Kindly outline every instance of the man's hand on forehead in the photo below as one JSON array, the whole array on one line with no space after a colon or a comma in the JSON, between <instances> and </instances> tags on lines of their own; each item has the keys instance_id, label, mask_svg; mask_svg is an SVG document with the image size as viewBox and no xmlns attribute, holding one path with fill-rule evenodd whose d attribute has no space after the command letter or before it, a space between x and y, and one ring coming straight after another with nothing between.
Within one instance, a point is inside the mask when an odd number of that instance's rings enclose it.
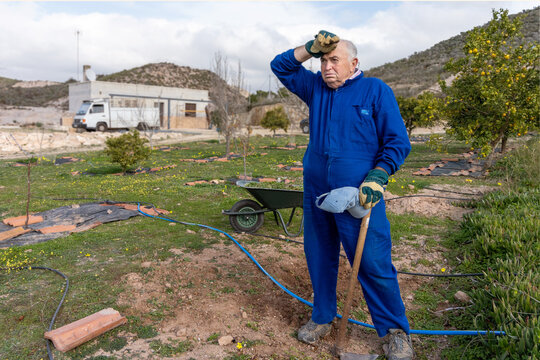
<instances>
[{"instance_id":1,"label":"man's hand on forehead","mask_svg":"<svg viewBox=\"0 0 540 360\"><path fill-rule=\"evenodd\" d=\"M320 58L324 54L328 53L332 51L336 48L339 41L340 40L338 36L332 33L328 32L324 30L320 30L318 34L316 35L314 40L310 40L305 44L305 48L309 54L316 58Z\"/></svg>"}]
</instances>

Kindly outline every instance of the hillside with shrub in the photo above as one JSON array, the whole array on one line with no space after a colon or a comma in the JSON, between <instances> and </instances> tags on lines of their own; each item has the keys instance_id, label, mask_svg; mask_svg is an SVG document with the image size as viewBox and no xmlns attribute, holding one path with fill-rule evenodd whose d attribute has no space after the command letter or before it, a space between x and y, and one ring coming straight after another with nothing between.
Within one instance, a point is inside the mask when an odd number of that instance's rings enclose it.
<instances>
[{"instance_id":1,"label":"hillside with shrub","mask_svg":"<svg viewBox=\"0 0 540 360\"><path fill-rule=\"evenodd\" d=\"M18 80L6 78L0 76L0 89L2 89L10 87L16 83L18 82Z\"/></svg>"},{"instance_id":2,"label":"hillside with shrub","mask_svg":"<svg viewBox=\"0 0 540 360\"><path fill-rule=\"evenodd\" d=\"M196 69L186 66L179 66L172 63L163 62L150 64L122 71L108 75L97 75L97 81L104 81L126 83L136 83L148 85L186 88L202 90L209 90L217 79L217 75L211 71L207 70Z\"/></svg>"},{"instance_id":3,"label":"hillside with shrub","mask_svg":"<svg viewBox=\"0 0 540 360\"><path fill-rule=\"evenodd\" d=\"M444 41L438 43L425 51L417 52L408 57L370 69L365 71L365 75L369 77L376 77L381 79L391 86L397 96L409 97L416 96L422 92L436 85L439 77L446 80L450 75L444 71L444 65L452 58L456 59L463 57L463 48L468 31L462 33ZM537 40L540 38L540 7L520 13L524 18L522 19L523 23L522 32L526 42ZM510 18L517 16L513 15Z\"/></svg>"}]
</instances>

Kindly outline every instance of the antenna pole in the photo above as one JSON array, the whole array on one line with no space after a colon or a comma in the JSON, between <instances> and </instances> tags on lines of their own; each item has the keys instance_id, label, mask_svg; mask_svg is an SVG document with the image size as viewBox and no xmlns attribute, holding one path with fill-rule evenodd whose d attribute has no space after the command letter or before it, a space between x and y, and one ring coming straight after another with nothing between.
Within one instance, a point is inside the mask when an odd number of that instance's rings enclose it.
<instances>
[{"instance_id":1,"label":"antenna pole","mask_svg":"<svg viewBox=\"0 0 540 360\"><path fill-rule=\"evenodd\" d=\"M77 47L77 81L80 81L79 70L79 39L80 31L78 30L76 31Z\"/></svg>"}]
</instances>

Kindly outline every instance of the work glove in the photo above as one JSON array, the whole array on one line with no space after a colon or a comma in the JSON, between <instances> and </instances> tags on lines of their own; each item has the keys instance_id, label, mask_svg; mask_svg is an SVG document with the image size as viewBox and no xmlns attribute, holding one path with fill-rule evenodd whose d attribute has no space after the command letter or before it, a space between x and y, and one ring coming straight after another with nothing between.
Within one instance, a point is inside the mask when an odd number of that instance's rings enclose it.
<instances>
[{"instance_id":1,"label":"work glove","mask_svg":"<svg viewBox=\"0 0 540 360\"><path fill-rule=\"evenodd\" d=\"M381 199L385 190L386 186L388 182L388 175L385 171L378 169L371 169L368 173L364 181L360 186L359 191L359 196L360 204L366 209L374 207Z\"/></svg>"},{"instance_id":2,"label":"work glove","mask_svg":"<svg viewBox=\"0 0 540 360\"><path fill-rule=\"evenodd\" d=\"M318 34L316 35L314 40L310 40L305 44L305 48L309 54L316 58L320 58L323 54L328 53L332 51L336 48L339 41L340 40L338 36L332 33L328 32L324 30L320 30Z\"/></svg>"}]
</instances>

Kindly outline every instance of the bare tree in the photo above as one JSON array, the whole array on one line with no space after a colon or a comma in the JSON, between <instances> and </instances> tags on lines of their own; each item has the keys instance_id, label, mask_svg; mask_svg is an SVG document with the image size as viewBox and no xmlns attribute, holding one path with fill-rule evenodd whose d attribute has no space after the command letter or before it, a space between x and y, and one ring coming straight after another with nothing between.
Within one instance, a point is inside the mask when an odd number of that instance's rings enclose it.
<instances>
[{"instance_id":1,"label":"bare tree","mask_svg":"<svg viewBox=\"0 0 540 360\"><path fill-rule=\"evenodd\" d=\"M279 84L280 85L276 77L276 81L278 89L277 93L280 100L283 105L283 108L290 121L291 119L290 126L291 128L296 125L300 126L299 124L295 124L293 120L299 116L301 119L308 118L309 114L309 109L305 102L303 101L297 96L284 87L279 88ZM291 133L288 140L289 144L293 144L295 142ZM294 112L297 116L293 116Z\"/></svg>"},{"instance_id":2,"label":"bare tree","mask_svg":"<svg viewBox=\"0 0 540 360\"><path fill-rule=\"evenodd\" d=\"M162 88L155 103L153 107L147 106L147 100L137 99L137 107L136 114L138 121L138 130L140 130L149 141L150 148L153 149L154 147L153 141L153 137L160 127L160 115L159 104L161 100L163 90Z\"/></svg>"},{"instance_id":3,"label":"bare tree","mask_svg":"<svg viewBox=\"0 0 540 360\"><path fill-rule=\"evenodd\" d=\"M231 140L235 138L238 131L243 127L239 114L247 110L247 100L241 95L240 91L243 84L243 76L240 61L238 64L238 72L234 78L230 75L228 59L219 52L216 52L213 59L212 70L218 77L209 91L213 103L213 107L210 111L212 122L217 125L219 132L223 134L226 144L227 157L230 151Z\"/></svg>"},{"instance_id":4,"label":"bare tree","mask_svg":"<svg viewBox=\"0 0 540 360\"><path fill-rule=\"evenodd\" d=\"M294 119L293 112L300 116L302 119L309 117L309 110L307 105L297 96L284 87L278 87L280 85L276 77L276 81L278 88L277 93L280 99L280 102L284 104L284 108L285 112L290 119Z\"/></svg>"},{"instance_id":5,"label":"bare tree","mask_svg":"<svg viewBox=\"0 0 540 360\"><path fill-rule=\"evenodd\" d=\"M30 215L29 208L30 208L31 194L31 168L33 161L33 156L29 156L31 155L26 151L23 148L17 141L13 135L14 134L10 134L10 138L11 137L13 141L25 155L29 157L27 161L27 194L26 211L26 215L24 227L26 230L28 225ZM5 137L8 139L8 143L10 141L9 138ZM41 152L41 148L40 146L40 150Z\"/></svg>"}]
</instances>

